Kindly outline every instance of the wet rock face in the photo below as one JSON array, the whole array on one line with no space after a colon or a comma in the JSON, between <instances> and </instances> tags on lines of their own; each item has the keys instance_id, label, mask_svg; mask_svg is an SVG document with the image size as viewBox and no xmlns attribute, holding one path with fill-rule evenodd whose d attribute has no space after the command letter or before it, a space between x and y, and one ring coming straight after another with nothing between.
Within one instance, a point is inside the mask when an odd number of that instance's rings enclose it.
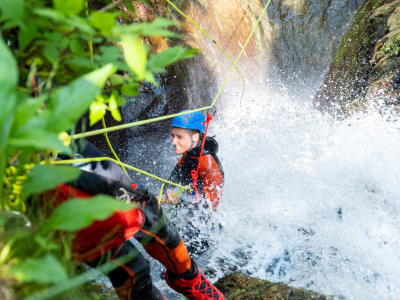
<instances>
[{"instance_id":1,"label":"wet rock face","mask_svg":"<svg viewBox=\"0 0 400 300\"><path fill-rule=\"evenodd\" d=\"M201 54L193 60L185 63L179 67L180 74L185 74L183 81L189 102L188 107L198 107L210 104L219 87L231 67L234 60L241 50L251 32L253 27L262 11L264 4L262 0L245 0L241 1L219 0L182 0L174 3L179 3L179 8L199 25L203 28L206 33L215 40L210 42L193 24L176 13L173 14L182 24L180 31L184 41L190 46L200 50ZM273 40L273 32L266 13L265 14L239 61L238 66L248 83L263 82L266 68L270 55L270 45ZM228 89L242 86L236 71L230 79ZM227 58L218 48L216 43L226 50L231 59Z\"/></svg>"},{"instance_id":2,"label":"wet rock face","mask_svg":"<svg viewBox=\"0 0 400 300\"><path fill-rule=\"evenodd\" d=\"M324 83L315 98L316 104L323 109L334 111L338 108L348 114L365 106L372 102L381 101L386 105L397 105L399 101L399 86L398 82L400 62L400 0L367 0L358 11L349 30L345 35L333 61Z\"/></svg>"},{"instance_id":3,"label":"wet rock face","mask_svg":"<svg viewBox=\"0 0 400 300\"><path fill-rule=\"evenodd\" d=\"M238 273L233 273L227 275L220 279L215 283L216 287L221 290L225 297L234 300L273 300L277 299L288 300L319 300L334 299L334 298L325 296L312 291L291 287L281 283L273 283L266 280L261 280ZM341 299L337 297L335 299Z\"/></svg>"},{"instance_id":4,"label":"wet rock face","mask_svg":"<svg viewBox=\"0 0 400 300\"><path fill-rule=\"evenodd\" d=\"M280 76L286 86L296 94L303 90L305 94L313 94L319 87L324 79L324 75L328 70L330 62L336 51L340 43L341 38L351 23L353 16L363 1L361 0L344 0L340 1L326 0L319 1L311 0L300 0L296 1L286 0L273 0L268 13L274 28L275 43L271 45L273 50L273 70L274 74Z\"/></svg>"}]
</instances>

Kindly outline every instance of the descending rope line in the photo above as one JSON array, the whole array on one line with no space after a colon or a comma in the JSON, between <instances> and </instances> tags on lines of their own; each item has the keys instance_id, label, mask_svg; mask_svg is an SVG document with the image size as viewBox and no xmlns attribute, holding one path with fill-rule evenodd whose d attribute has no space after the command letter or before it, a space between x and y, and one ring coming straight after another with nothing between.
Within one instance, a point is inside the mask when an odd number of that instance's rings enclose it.
<instances>
[{"instance_id":1,"label":"descending rope line","mask_svg":"<svg viewBox=\"0 0 400 300\"><path fill-rule=\"evenodd\" d=\"M139 169L124 163L112 158L108 157L96 157L92 158L73 159L63 160L54 160L47 162L54 165L67 165L83 163L97 162L106 161L110 161L119 165L122 167L123 166L127 168L147 176L160 181L177 187L183 189L181 190L186 190L190 191L190 187L188 186L184 186L162 178L145 171Z\"/></svg>"},{"instance_id":2,"label":"descending rope line","mask_svg":"<svg viewBox=\"0 0 400 300\"><path fill-rule=\"evenodd\" d=\"M252 29L240 52L233 63L230 69L212 102L211 105L178 113L129 123L119 125L107 128L103 122L104 128L77 134L70 135L70 139L78 139L101 134L105 134L108 143L112 152L117 159L112 159L107 157L103 157L74 160L52 161L49 163L56 164L69 164L81 162L87 162L109 160L114 162L122 167L125 167L162 182L170 184L182 188L176 195L185 190L190 190L189 186L185 187L154 175L150 173L121 162L109 142L107 133L119 130L170 119L178 116L210 109L215 105L226 85L234 69L237 69L240 74L240 72L237 68L237 64L260 22L272 0L269 0L263 9ZM182 15L205 35L209 39L216 43L205 31L192 20L182 12ZM179 12L181 11L168 0L165 0L170 4Z\"/></svg>"},{"instance_id":3,"label":"descending rope line","mask_svg":"<svg viewBox=\"0 0 400 300\"><path fill-rule=\"evenodd\" d=\"M109 147L109 148L117 161L121 162L121 161L115 151L109 139L108 134L109 133L104 133L105 138L107 143ZM104 117L103 116L102 121L103 128L107 128ZM127 175L128 174L126 169L122 164L121 167L124 171Z\"/></svg>"},{"instance_id":4,"label":"descending rope line","mask_svg":"<svg viewBox=\"0 0 400 300\"><path fill-rule=\"evenodd\" d=\"M272 0L269 0L267 4L264 7L257 21L253 26L252 30L249 35L240 52L232 65L230 70L226 76L224 81L213 100L211 105L175 114L168 115L135 122L128 123L106 128L86 132L72 135L71 138L74 139L78 139L101 134L114 131L133 127L165 120L170 119L174 117L191 113L205 110L210 109L213 107L220 96L225 86L231 75L233 70L236 66L240 58L243 54L247 45L252 37L254 33L256 28L260 22Z\"/></svg>"},{"instance_id":5,"label":"descending rope line","mask_svg":"<svg viewBox=\"0 0 400 300\"><path fill-rule=\"evenodd\" d=\"M233 64L233 59L219 43L212 37L199 25L197 23L181 10L173 3L169 0L166 0L174 9L201 32L205 37L216 45L216 46L231 63ZM240 99L240 104L242 103L243 95L244 97L245 85L245 81L244 77L237 66L235 66L235 68L242 80L243 85L242 92Z\"/></svg>"}]
</instances>

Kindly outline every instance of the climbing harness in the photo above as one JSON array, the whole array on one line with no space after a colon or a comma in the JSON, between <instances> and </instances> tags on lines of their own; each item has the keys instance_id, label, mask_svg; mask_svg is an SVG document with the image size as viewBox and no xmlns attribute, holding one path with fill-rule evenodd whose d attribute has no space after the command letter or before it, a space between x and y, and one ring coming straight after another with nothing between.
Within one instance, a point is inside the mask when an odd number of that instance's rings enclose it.
<instances>
[{"instance_id":1,"label":"climbing harness","mask_svg":"<svg viewBox=\"0 0 400 300\"><path fill-rule=\"evenodd\" d=\"M199 170L200 162L201 160L207 134L209 123L212 119L212 115L210 114L208 114L205 122L202 123L202 125L206 125L201 147L200 152L200 154L198 158L198 162L196 170L191 170L192 183L196 196L196 200L199 204L200 200L197 183Z\"/></svg>"}]
</instances>

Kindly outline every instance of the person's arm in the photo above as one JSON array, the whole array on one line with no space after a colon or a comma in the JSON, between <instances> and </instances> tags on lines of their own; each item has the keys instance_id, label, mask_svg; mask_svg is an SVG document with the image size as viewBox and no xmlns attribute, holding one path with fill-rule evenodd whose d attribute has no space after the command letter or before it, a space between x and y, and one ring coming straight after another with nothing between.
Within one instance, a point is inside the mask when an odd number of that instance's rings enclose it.
<instances>
[{"instance_id":1,"label":"person's arm","mask_svg":"<svg viewBox=\"0 0 400 300\"><path fill-rule=\"evenodd\" d=\"M218 205L221 199L222 194L223 182L223 175L217 163L212 156L213 155L208 154L201 157L200 161L199 170L199 176L201 176L203 184L203 189L205 196L211 203L213 209L215 212Z\"/></svg>"},{"instance_id":2,"label":"person's arm","mask_svg":"<svg viewBox=\"0 0 400 300\"><path fill-rule=\"evenodd\" d=\"M162 197L161 201L166 203L176 205L180 199L176 196L174 196L175 193L171 185L167 184L166 185L166 192ZM170 181L178 183L181 183L181 176L182 178L181 169L182 157L181 157L171 173L171 174L168 179Z\"/></svg>"}]
</instances>

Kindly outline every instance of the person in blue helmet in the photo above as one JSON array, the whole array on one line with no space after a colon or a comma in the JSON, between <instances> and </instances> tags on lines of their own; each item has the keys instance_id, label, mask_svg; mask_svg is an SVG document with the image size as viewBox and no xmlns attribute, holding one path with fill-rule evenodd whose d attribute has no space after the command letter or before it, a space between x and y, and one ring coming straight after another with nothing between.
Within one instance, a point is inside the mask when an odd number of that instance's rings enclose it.
<instances>
[{"instance_id":1,"label":"person in blue helmet","mask_svg":"<svg viewBox=\"0 0 400 300\"><path fill-rule=\"evenodd\" d=\"M192 172L196 172L198 167L197 180L195 179L198 195L191 197L183 197L181 201L175 196L173 189L167 189L166 195L164 195L164 201L168 203L177 205L178 210L175 210L175 216L172 216L172 221L179 230L190 254L195 256L204 254L210 245L209 235L209 231L218 228L222 228L220 224L215 224L211 211L216 211L221 201L224 179L224 173L219 159L217 155L218 147L217 141L212 137L207 136L205 140L204 147L201 156L200 154L205 132L205 123L206 119L201 112L195 112L177 116L172 121L171 126L172 144L175 148L176 154L181 156L171 174L169 179L184 186L191 185L194 191Z\"/></svg>"},{"instance_id":2,"label":"person in blue helmet","mask_svg":"<svg viewBox=\"0 0 400 300\"><path fill-rule=\"evenodd\" d=\"M174 117L171 124L172 145L175 147L176 154L181 156L170 176L170 180L185 186L193 183L192 171L199 169L196 183L198 191L205 205L210 205L215 212L221 200L224 180L224 173L219 159L217 155L218 147L217 141L212 137L206 137L204 148L200 157L201 147L205 132L205 116L200 112L194 112ZM168 203L176 204L178 199L173 196L174 192L168 189L165 199Z\"/></svg>"}]
</instances>

